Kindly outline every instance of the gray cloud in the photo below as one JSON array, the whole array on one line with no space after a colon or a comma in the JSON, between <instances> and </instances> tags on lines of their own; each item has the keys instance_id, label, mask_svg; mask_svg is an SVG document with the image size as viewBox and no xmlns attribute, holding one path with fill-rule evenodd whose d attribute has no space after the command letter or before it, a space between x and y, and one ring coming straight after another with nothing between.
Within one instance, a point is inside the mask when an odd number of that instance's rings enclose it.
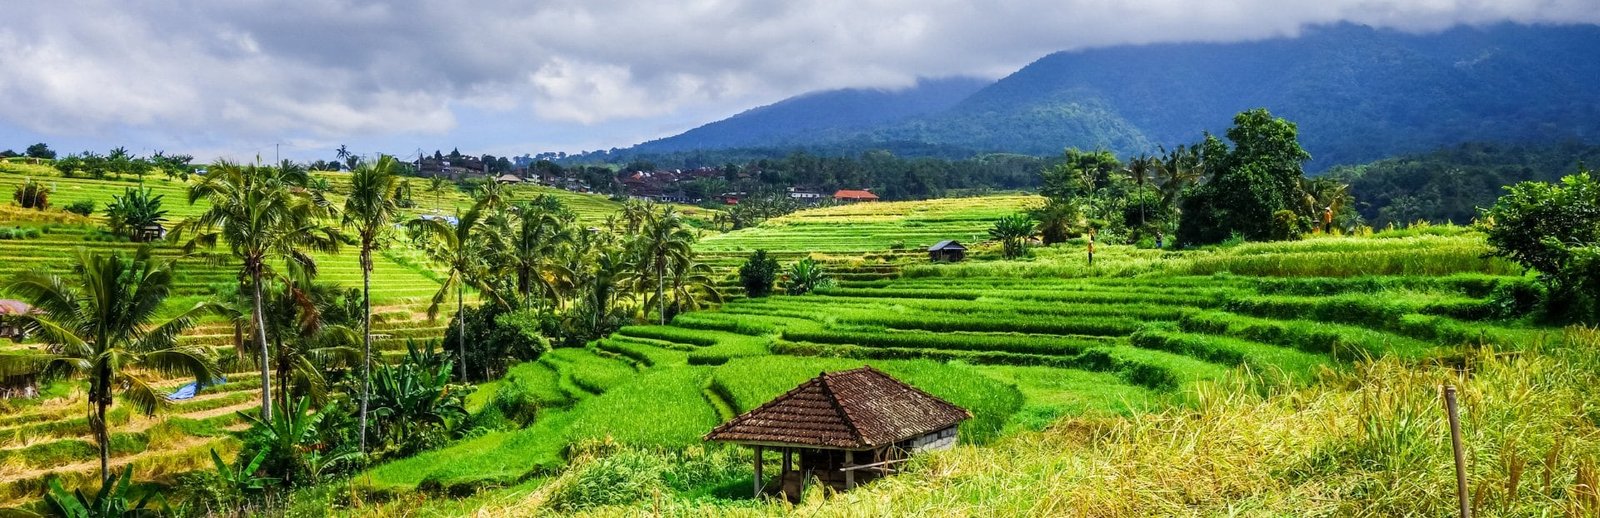
<instances>
[{"instance_id":1,"label":"gray cloud","mask_svg":"<svg viewBox=\"0 0 1600 518\"><path fill-rule=\"evenodd\" d=\"M921 76L970 75L997 77L1049 52L1098 46L1180 41L1230 41L1293 34L1308 24L1348 21L1418 31L1436 30L1463 23L1600 23L1600 3L1595 0L1245 0L1190 1L1022 0L1013 2L828 0L798 2L565 0L456 2L335 0L322 2L15 0L0 23L0 121L16 133L106 141L142 139L153 146L182 144L221 150L258 147L261 141L284 141L309 148L347 139L445 142L464 135L462 113L494 119L489 126L526 133L521 151L604 141L620 144L822 87L903 87Z\"/></svg>"}]
</instances>

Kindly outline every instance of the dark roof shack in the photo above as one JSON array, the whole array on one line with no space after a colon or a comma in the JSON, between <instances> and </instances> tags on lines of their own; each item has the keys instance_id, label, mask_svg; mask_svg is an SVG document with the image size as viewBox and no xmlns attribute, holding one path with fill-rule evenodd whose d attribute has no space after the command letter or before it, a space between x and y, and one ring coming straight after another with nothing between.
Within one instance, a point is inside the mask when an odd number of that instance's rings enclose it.
<instances>
[{"instance_id":1,"label":"dark roof shack","mask_svg":"<svg viewBox=\"0 0 1600 518\"><path fill-rule=\"evenodd\" d=\"M955 250L966 250L967 248L954 240L944 240L928 248L928 251Z\"/></svg>"},{"instance_id":2,"label":"dark roof shack","mask_svg":"<svg viewBox=\"0 0 1600 518\"><path fill-rule=\"evenodd\" d=\"M803 446L836 449L866 449L890 444L949 428L971 417L968 411L902 382L870 366L866 366L853 370L821 374L769 402L717 427L705 436L706 440L742 443Z\"/></svg>"}]
</instances>

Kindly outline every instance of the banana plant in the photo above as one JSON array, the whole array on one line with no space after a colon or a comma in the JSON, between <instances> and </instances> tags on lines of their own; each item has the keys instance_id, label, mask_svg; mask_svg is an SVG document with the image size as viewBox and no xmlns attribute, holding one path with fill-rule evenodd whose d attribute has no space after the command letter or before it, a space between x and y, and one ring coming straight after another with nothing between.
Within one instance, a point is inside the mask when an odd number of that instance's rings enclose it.
<instances>
[{"instance_id":1,"label":"banana plant","mask_svg":"<svg viewBox=\"0 0 1600 518\"><path fill-rule=\"evenodd\" d=\"M170 513L163 501L160 509L150 507L153 497L159 498L156 493L149 493L135 501L131 501L128 494L131 484L132 466L128 465L121 475L111 475L107 481L92 498L86 495L79 489L69 492L64 489L58 479L51 479L45 499L52 516L63 518L136 518L161 516Z\"/></svg>"},{"instance_id":2,"label":"banana plant","mask_svg":"<svg viewBox=\"0 0 1600 518\"><path fill-rule=\"evenodd\" d=\"M214 448L210 452L218 477L229 490L232 496L243 496L264 490L271 479L255 476L258 470L270 451L261 450L247 463L239 463L231 468L223 461Z\"/></svg>"}]
</instances>

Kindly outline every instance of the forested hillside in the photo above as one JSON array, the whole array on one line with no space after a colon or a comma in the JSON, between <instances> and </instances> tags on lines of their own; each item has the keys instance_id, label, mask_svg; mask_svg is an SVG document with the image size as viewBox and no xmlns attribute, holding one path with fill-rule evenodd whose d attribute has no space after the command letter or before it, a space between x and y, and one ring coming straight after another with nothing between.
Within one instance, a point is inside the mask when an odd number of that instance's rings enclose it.
<instances>
[{"instance_id":1,"label":"forested hillside","mask_svg":"<svg viewBox=\"0 0 1600 518\"><path fill-rule=\"evenodd\" d=\"M1492 205L1495 199L1504 194L1504 187L1523 181L1556 181L1563 175L1577 171L1583 165L1600 164L1600 147L1571 143L1555 145L1509 145L1474 143L1429 152L1389 158L1362 165L1337 167L1329 171L1327 175L1350 185L1350 192L1357 201L1356 208L1367 221L1377 227L1421 221L1468 223L1479 215L1478 209Z\"/></svg>"},{"instance_id":2,"label":"forested hillside","mask_svg":"<svg viewBox=\"0 0 1600 518\"><path fill-rule=\"evenodd\" d=\"M1310 171L1469 142L1593 141L1600 137L1600 90L1592 85L1600 66L1589 54L1600 42L1600 28L1592 26L1505 26L1461 27L1433 34L1412 34L1352 25L1314 27L1297 37L1238 43L1191 43L1130 46L1062 52L1046 56L944 110L900 119L870 112L855 112L851 102L822 102L850 96L837 93L798 98L617 153L594 158L613 160L684 149L762 148L836 150L854 154L877 145L902 154L933 150L946 155L953 149L1052 155L1067 147L1110 150L1124 156L1190 142L1200 130L1219 131L1240 110L1261 106L1298 123L1311 156ZM891 103L885 109L899 115L914 112ZM854 126L878 118L872 128L857 130Z\"/></svg>"}]
</instances>

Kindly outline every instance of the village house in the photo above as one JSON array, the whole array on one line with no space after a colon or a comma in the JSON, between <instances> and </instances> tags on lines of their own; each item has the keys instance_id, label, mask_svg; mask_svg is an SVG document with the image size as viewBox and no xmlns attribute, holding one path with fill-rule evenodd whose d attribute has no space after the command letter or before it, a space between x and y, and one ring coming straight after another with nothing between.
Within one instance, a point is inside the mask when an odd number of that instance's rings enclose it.
<instances>
[{"instance_id":1,"label":"village house","mask_svg":"<svg viewBox=\"0 0 1600 518\"><path fill-rule=\"evenodd\" d=\"M833 198L842 203L869 202L879 201L879 197L867 190L855 190L841 189L834 193Z\"/></svg>"},{"instance_id":2,"label":"village house","mask_svg":"<svg viewBox=\"0 0 1600 518\"><path fill-rule=\"evenodd\" d=\"M795 187L788 188L787 196L798 203L806 205L814 205L822 202L827 197L820 192L814 190Z\"/></svg>"},{"instance_id":3,"label":"village house","mask_svg":"<svg viewBox=\"0 0 1600 518\"><path fill-rule=\"evenodd\" d=\"M465 156L454 159L447 157L442 158L422 157L414 163L419 177L435 177L442 176L458 181L476 175L482 175L487 174L487 169L482 160L476 157Z\"/></svg>"},{"instance_id":4,"label":"village house","mask_svg":"<svg viewBox=\"0 0 1600 518\"><path fill-rule=\"evenodd\" d=\"M769 489L763 470L763 455L774 449L782 460L775 490L796 502L809 479L837 490L849 490L862 483L897 472L897 467L915 453L950 448L956 444L958 424L972 417L968 411L896 379L868 365L854 370L821 374L770 401L713 429L703 439L749 446L754 449L754 493L759 496Z\"/></svg>"}]
</instances>

